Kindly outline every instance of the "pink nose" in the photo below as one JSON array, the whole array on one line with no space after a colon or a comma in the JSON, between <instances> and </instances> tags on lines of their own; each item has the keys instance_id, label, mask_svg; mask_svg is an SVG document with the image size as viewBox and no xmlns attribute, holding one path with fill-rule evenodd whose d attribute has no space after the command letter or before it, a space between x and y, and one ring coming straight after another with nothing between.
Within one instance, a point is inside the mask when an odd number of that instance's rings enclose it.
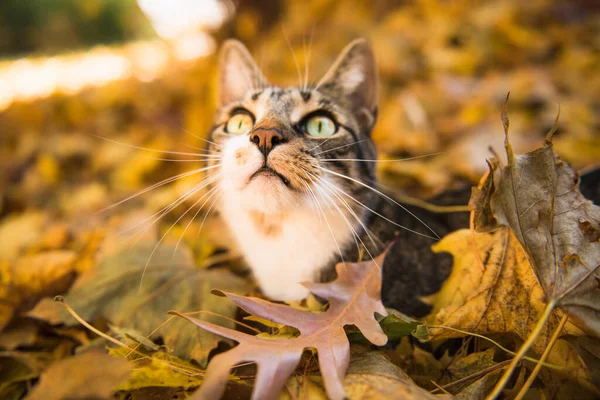
<instances>
[{"instance_id":1,"label":"pink nose","mask_svg":"<svg viewBox=\"0 0 600 400\"><path fill-rule=\"evenodd\" d=\"M266 120L258 123L254 128L249 137L249 140L254 143L265 156L266 157L271 150L276 146L284 142L284 138L282 132L282 128L280 124L276 124L271 120Z\"/></svg>"}]
</instances>

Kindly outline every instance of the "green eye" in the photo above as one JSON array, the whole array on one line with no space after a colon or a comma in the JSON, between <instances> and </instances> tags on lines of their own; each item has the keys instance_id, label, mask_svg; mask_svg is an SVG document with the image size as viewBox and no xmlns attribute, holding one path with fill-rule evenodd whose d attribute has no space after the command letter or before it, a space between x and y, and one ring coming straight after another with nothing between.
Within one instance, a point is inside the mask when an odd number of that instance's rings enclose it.
<instances>
[{"instance_id":1,"label":"green eye","mask_svg":"<svg viewBox=\"0 0 600 400\"><path fill-rule=\"evenodd\" d=\"M336 131L336 126L332 119L322 115L311 117L306 123L306 132L310 135L314 137L328 137L333 135Z\"/></svg>"},{"instance_id":2,"label":"green eye","mask_svg":"<svg viewBox=\"0 0 600 400\"><path fill-rule=\"evenodd\" d=\"M230 134L240 134L249 131L252 127L254 122L251 116L245 113L239 113L234 115L227 121L226 128L226 132Z\"/></svg>"}]
</instances>

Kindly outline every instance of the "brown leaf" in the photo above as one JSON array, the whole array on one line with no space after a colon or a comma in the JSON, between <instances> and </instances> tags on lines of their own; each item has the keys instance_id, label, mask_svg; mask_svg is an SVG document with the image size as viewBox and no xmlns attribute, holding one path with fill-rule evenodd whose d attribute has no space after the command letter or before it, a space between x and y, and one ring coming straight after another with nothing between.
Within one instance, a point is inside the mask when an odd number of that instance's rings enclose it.
<instances>
[{"instance_id":1,"label":"brown leaf","mask_svg":"<svg viewBox=\"0 0 600 400\"><path fill-rule=\"evenodd\" d=\"M462 230L451 233L434 246L434 251L446 251L452 254L454 258L453 272L436 297L434 308L429 320L432 325L441 325L473 333L484 334L515 332L523 341L529 336L545 307L543 291L530 267L523 249L510 229L506 227L501 227L490 233L478 233ZM575 381L590 388L593 377L577 355L564 341L558 341L554 346L548 358L548 362L570 368L560 379ZM542 354L561 318L560 311L553 311L532 348L538 355ZM431 334L437 339L465 336L462 333L445 329L431 328ZM563 334L570 333L579 337L584 333L574 324L567 322Z\"/></svg>"},{"instance_id":2,"label":"brown leaf","mask_svg":"<svg viewBox=\"0 0 600 400\"><path fill-rule=\"evenodd\" d=\"M485 351L472 353L458 359L448 366L447 371L450 373L452 381L467 377L494 365L495 364L494 360L495 348L490 348Z\"/></svg>"},{"instance_id":3,"label":"brown leaf","mask_svg":"<svg viewBox=\"0 0 600 400\"><path fill-rule=\"evenodd\" d=\"M344 381L344 385L347 394L350 399L372 400L381 399L422 399L429 400L438 399L438 397L417 386L404 371L391 362L391 360L381 352L362 352L353 355Z\"/></svg>"},{"instance_id":4,"label":"brown leaf","mask_svg":"<svg viewBox=\"0 0 600 400\"><path fill-rule=\"evenodd\" d=\"M197 269L188 250L182 245L175 253L173 245L165 244L157 249L146 267L153 246L139 246L130 251L122 250L103 259L97 267L84 273L75 283L65 299L83 318L89 321L104 317L117 327L133 328L145 335L151 332L166 320L166 311L179 306L187 312L205 310L228 317L234 317L236 306L210 295L210 289L218 287L237 292L245 292L247 283L225 269ZM219 338L211 333L198 330L181 320L175 319L151 336L155 338L162 337L168 350L182 358L193 358L202 364L206 363L209 352L218 345ZM57 304L50 299L43 299L29 315L55 323L75 323L74 319ZM233 324L213 315L202 315L206 320ZM140 289L140 282L144 268L146 272Z\"/></svg>"},{"instance_id":5,"label":"brown leaf","mask_svg":"<svg viewBox=\"0 0 600 400\"><path fill-rule=\"evenodd\" d=\"M249 361L258 363L258 370L252 399L275 399L298 364L303 351L308 348L317 348L319 364L328 396L333 399L341 399L346 396L343 381L348 365L350 353L348 340L344 330L344 325L355 325L369 341L377 345L384 345L388 340L374 317L374 313L388 314L380 300L381 272L378 266L383 264L385 252L371 262L355 263L341 263L336 265L338 278L330 283L303 283L312 293L329 301L329 307L324 313L313 313L255 298L244 297L228 293L224 294L247 312L274 322L294 327L300 331L300 337L283 340L275 340L252 336L177 313L174 313L205 329L238 342L238 346L213 358L209 365L203 386L194 396L199 399L214 399L222 396L231 367L239 363Z\"/></svg>"},{"instance_id":6,"label":"brown leaf","mask_svg":"<svg viewBox=\"0 0 600 400\"><path fill-rule=\"evenodd\" d=\"M548 299L566 311L589 333L600 337L600 208L582 196L579 190L579 177L576 171L556 155L551 140L547 139L544 147L516 157L508 139L508 121L504 113L506 137L505 144L509 162L507 166L501 169L501 176L497 184L488 181L494 180L495 164L480 190L475 190L475 196L470 205L475 212L475 229L488 231L499 225L509 226L523 246ZM497 222L493 224L488 215L488 206Z\"/></svg>"},{"instance_id":7,"label":"brown leaf","mask_svg":"<svg viewBox=\"0 0 600 400\"><path fill-rule=\"evenodd\" d=\"M127 378L132 368L130 364L124 360L116 358L99 351L91 351L58 362L49 367L41 376L40 381L27 398L27 400L51 400L74 399L107 398L119 384Z\"/></svg>"},{"instance_id":8,"label":"brown leaf","mask_svg":"<svg viewBox=\"0 0 600 400\"><path fill-rule=\"evenodd\" d=\"M451 253L454 258L453 271L436 297L433 310L429 320L432 325L442 325L480 334L516 332L523 341L527 338L544 309L544 294L531 269L522 248L510 230L504 226L491 233L473 233L468 230L459 230L448 235L433 247L434 251ZM554 327L558 325L560 317L554 313L533 346L533 350L541 354L545 348ZM432 329L431 333L436 338L461 337L462 333L441 329Z\"/></svg>"},{"instance_id":9,"label":"brown leaf","mask_svg":"<svg viewBox=\"0 0 600 400\"><path fill-rule=\"evenodd\" d=\"M460 392L456 395L456 399L461 400L481 400L485 399L502 374L503 370L498 370L489 373L484 376L466 387Z\"/></svg>"}]
</instances>

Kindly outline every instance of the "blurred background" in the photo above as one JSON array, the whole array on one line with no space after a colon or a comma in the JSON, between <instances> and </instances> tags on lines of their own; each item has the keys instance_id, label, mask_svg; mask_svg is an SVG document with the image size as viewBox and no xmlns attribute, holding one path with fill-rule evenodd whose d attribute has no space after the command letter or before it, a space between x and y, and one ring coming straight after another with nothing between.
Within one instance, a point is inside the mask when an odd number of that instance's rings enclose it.
<instances>
[{"instance_id":1,"label":"blurred background","mask_svg":"<svg viewBox=\"0 0 600 400\"><path fill-rule=\"evenodd\" d=\"M347 43L362 35L371 40L377 58L382 88L378 123L373 133L381 158L407 158L428 155L411 161L380 163L379 178L394 193L424 200L476 184L486 170L491 147L503 158L504 137L500 115L508 91L512 146L520 153L539 148L561 109L554 145L559 155L580 171L589 171L600 164L600 3L596 0L528 0L480 1L468 0L367 0L0 0L0 350L0 398L22 398L46 367L97 341L82 328L50 327L23 317L42 297L56 307L47 296L67 293L76 277L93 282L108 268L111 275L105 288L84 290L87 306L73 306L106 332L106 321L119 322L144 336L166 319L166 309L193 310L226 306L221 299L208 306L208 289L239 281L227 268L201 269L217 263L235 266L237 258L224 251L230 242L218 221L196 213L194 202L203 192L170 208L202 178L196 174L175 179L169 185L154 184L203 165L190 154L202 149L215 111L216 53L224 39L235 37L247 44L268 78L275 84L298 85L298 75L308 74L310 82L317 82ZM140 271L155 252L151 249L162 235L192 257L203 285L189 279L163 296L147 297L164 303L140 307ZM128 264L120 261L124 230L140 247L127 246L127 257L136 256L138 270L119 281L112 279ZM204 361L218 341L191 341L204 350ZM162 256L169 275L173 262L172 245ZM186 337L181 327L170 325L175 337ZM225 278L207 282L211 273ZM201 333L190 325L189 335ZM128 314L132 309L143 324ZM189 360L187 352L175 354Z\"/></svg>"},{"instance_id":2,"label":"blurred background","mask_svg":"<svg viewBox=\"0 0 600 400\"><path fill-rule=\"evenodd\" d=\"M157 182L193 167L195 163L166 161L158 158L179 158L159 151L189 152L202 147L215 110L215 56L222 41L233 36L246 43L269 79L275 84L297 84L298 69L315 83L351 39L365 35L373 43L382 83L379 122L373 134L382 157L400 158L439 153L419 160L382 164L379 173L383 182L398 192L425 199L451 189L475 184L487 169L485 159L491 156L490 145L502 155L504 139L499 115L508 91L512 141L519 153L539 147L561 109L555 143L558 153L581 171L600 161L600 3L592 0L558 1L543 0L515 1L292 0L282 1L260 0L1 0L0 13L0 261L10 265L20 254L67 248L85 250L91 256L112 215L123 215L135 209L153 213L180 197L198 178L183 178L98 215L97 211ZM192 203L186 203L159 222L164 232ZM192 228L185 238L196 252L203 252ZM81 270L92 261L79 257ZM173 235L184 234L176 225Z\"/></svg>"}]
</instances>

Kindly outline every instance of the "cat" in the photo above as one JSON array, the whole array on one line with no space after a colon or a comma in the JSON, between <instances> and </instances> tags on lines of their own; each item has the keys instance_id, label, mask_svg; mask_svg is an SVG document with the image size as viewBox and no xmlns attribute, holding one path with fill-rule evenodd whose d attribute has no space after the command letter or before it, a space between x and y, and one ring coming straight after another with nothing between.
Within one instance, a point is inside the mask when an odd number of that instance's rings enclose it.
<instances>
[{"instance_id":1,"label":"cat","mask_svg":"<svg viewBox=\"0 0 600 400\"><path fill-rule=\"evenodd\" d=\"M327 281L335 278L334 265L341 261L357 261L360 254L365 260L376 256L394 242L384 262L382 296L385 305L416 316L425 315L431 308L419 298L436 292L451 270L452 258L447 254L434 254L430 248L442 234L455 228L445 220L425 215L422 210L402 205L376 186L377 151L370 135L377 119L379 88L376 62L370 43L364 39L357 39L347 46L318 84L295 87L278 87L269 83L243 44L235 40L225 41L219 55L218 109L210 137L209 151L215 156L208 164L217 169L213 179L220 194L215 206L234 238L262 291L269 298L279 301L302 300L310 292L300 283L306 281Z\"/></svg>"}]
</instances>

